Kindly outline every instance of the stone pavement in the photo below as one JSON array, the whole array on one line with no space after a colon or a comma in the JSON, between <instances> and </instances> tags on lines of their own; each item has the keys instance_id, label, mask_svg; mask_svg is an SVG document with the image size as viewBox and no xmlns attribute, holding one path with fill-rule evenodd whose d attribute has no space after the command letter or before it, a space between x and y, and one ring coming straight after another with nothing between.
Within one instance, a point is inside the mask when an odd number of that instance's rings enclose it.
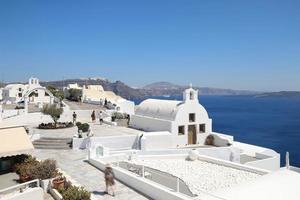
<instances>
[{"instance_id":1,"label":"stone pavement","mask_svg":"<svg viewBox=\"0 0 300 200\"><path fill-rule=\"evenodd\" d=\"M117 181L116 186L116 196L104 195L105 185L104 176L102 172L85 161L87 153L86 151L78 150L46 150L36 149L32 154L39 159L44 159L51 158L56 160L59 168L66 172L73 179L81 185L91 192L96 200L107 200L111 199L120 200L141 200L150 199L145 197L141 194L134 190Z\"/></svg>"}]
</instances>

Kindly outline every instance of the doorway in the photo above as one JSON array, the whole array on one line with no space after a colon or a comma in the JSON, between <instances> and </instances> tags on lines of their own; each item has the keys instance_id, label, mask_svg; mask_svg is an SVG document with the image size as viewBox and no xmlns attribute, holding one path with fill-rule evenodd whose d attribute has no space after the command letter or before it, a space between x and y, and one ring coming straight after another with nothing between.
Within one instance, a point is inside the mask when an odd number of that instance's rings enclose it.
<instances>
[{"instance_id":1,"label":"doorway","mask_svg":"<svg viewBox=\"0 0 300 200\"><path fill-rule=\"evenodd\" d=\"M189 146L191 144L196 144L197 142L196 126L197 125L188 125L188 142Z\"/></svg>"}]
</instances>

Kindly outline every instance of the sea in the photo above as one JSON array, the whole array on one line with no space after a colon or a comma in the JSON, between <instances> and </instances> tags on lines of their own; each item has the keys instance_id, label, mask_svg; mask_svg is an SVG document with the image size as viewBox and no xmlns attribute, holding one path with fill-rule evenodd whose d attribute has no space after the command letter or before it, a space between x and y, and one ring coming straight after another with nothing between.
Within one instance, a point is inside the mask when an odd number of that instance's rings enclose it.
<instances>
[{"instance_id":1,"label":"sea","mask_svg":"<svg viewBox=\"0 0 300 200\"><path fill-rule=\"evenodd\" d=\"M226 134L233 135L235 140L241 142L260 146L270 148L281 154L281 166L284 166L285 162L285 155L288 151L290 155L290 164L295 166L300 167L300 99L278 97L256 98L252 96L200 96L199 101L207 110L210 118L212 118L213 127L213 131ZM182 100L182 97L176 96L156 96L151 98L161 99ZM134 103L139 104L142 100L138 99Z\"/></svg>"}]
</instances>

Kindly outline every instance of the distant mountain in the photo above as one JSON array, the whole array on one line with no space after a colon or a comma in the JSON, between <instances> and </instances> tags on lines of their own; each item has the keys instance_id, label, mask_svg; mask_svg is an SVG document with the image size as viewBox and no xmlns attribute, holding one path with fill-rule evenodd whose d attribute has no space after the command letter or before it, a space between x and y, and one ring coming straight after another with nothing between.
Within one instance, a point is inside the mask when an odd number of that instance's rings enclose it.
<instances>
[{"instance_id":1,"label":"distant mountain","mask_svg":"<svg viewBox=\"0 0 300 200\"><path fill-rule=\"evenodd\" d=\"M182 86L177 85L167 82L156 82L151 84L150 84L143 87L143 89L148 90L170 90L175 89L182 88Z\"/></svg>"},{"instance_id":2,"label":"distant mountain","mask_svg":"<svg viewBox=\"0 0 300 200\"><path fill-rule=\"evenodd\" d=\"M112 82L104 78L81 78L79 79L71 79L52 81L41 81L40 84L44 86L52 85L56 87L61 88L65 87L69 84L73 83L77 83L82 86L91 84L96 85L102 85L105 90L114 92L118 95L130 100L137 99L144 99L153 96L180 96L185 89L190 86L179 85L167 82L157 82L147 85L142 88L133 88L120 81ZM237 90L216 88L206 87L192 87L199 90L199 94L202 95L246 95L259 98L268 97L294 97L300 98L300 92L294 91L288 92L290 91L274 92L264 93L260 92L244 90Z\"/></svg>"},{"instance_id":3,"label":"distant mountain","mask_svg":"<svg viewBox=\"0 0 300 200\"><path fill-rule=\"evenodd\" d=\"M143 87L143 89L154 96L171 95L181 95L184 90L185 89L189 87L190 86L185 86L173 84L168 82L157 82L150 84ZM223 89L219 88L201 87L192 87L199 90L199 94L202 95L250 95L259 94L259 92L253 91L241 90Z\"/></svg>"},{"instance_id":4,"label":"distant mountain","mask_svg":"<svg viewBox=\"0 0 300 200\"><path fill-rule=\"evenodd\" d=\"M281 91L279 92L273 92L263 93L255 95L254 96L254 97L259 98L266 98L275 97L279 98L277 97L292 98L299 98L300 100L300 91Z\"/></svg>"},{"instance_id":5,"label":"distant mountain","mask_svg":"<svg viewBox=\"0 0 300 200\"><path fill-rule=\"evenodd\" d=\"M86 79L80 78L82 79L71 79L55 81L41 82L42 87L43 86L52 85L56 87L61 88L66 87L68 84L77 83L81 86L86 85L102 85L103 89L108 91L112 91L118 95L123 97L127 99L134 99L143 97L147 95L144 90L132 88L120 81L112 82L109 81L105 79L92 79L84 78Z\"/></svg>"}]
</instances>

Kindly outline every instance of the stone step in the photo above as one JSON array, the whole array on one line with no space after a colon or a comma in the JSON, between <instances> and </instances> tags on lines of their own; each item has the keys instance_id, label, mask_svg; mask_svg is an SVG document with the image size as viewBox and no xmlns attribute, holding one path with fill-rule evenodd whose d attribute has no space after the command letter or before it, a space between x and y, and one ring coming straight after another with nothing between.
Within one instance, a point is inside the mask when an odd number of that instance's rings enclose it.
<instances>
[{"instance_id":1,"label":"stone step","mask_svg":"<svg viewBox=\"0 0 300 200\"><path fill-rule=\"evenodd\" d=\"M72 140L72 138L64 138L54 137L56 138L52 137L54 138L50 137L42 137L38 140L49 140L53 141L60 140L58 141L67 140Z\"/></svg>"},{"instance_id":2,"label":"stone step","mask_svg":"<svg viewBox=\"0 0 300 200\"><path fill-rule=\"evenodd\" d=\"M72 141L72 138L58 138L44 137L37 140L36 139L33 143L34 147L37 149L70 149L70 145Z\"/></svg>"},{"instance_id":3,"label":"stone step","mask_svg":"<svg viewBox=\"0 0 300 200\"><path fill-rule=\"evenodd\" d=\"M71 143L47 143L37 142L32 144L35 146L39 146L37 145L42 146L70 146Z\"/></svg>"},{"instance_id":4,"label":"stone step","mask_svg":"<svg viewBox=\"0 0 300 200\"><path fill-rule=\"evenodd\" d=\"M45 140L36 140L32 142L35 143L45 143L56 144L54 143L61 144L65 144L73 142L71 140L69 141L59 141Z\"/></svg>"},{"instance_id":5,"label":"stone step","mask_svg":"<svg viewBox=\"0 0 300 200\"><path fill-rule=\"evenodd\" d=\"M71 148L68 146L52 146L38 145L34 145L34 148L37 149L52 149L56 150L54 149L59 150L68 150Z\"/></svg>"}]
</instances>

